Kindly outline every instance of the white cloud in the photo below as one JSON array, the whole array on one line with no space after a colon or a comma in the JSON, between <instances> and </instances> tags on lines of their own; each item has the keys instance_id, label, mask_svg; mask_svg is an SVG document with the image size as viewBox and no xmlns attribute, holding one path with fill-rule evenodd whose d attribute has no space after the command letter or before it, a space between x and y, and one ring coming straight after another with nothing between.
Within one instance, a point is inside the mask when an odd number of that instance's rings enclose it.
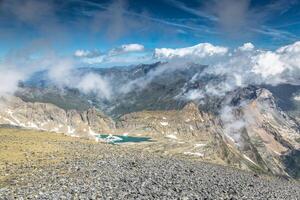
<instances>
[{"instance_id":1,"label":"white cloud","mask_svg":"<svg viewBox=\"0 0 300 200\"><path fill-rule=\"evenodd\" d=\"M82 92L87 94L89 93L93 93L97 94L99 98L109 99L111 96L111 90L109 80L100 76L96 74L90 73L83 75L76 73L76 65L74 61L70 59L64 58L66 59L60 58L57 62L53 62L49 68L48 72L48 76L51 81L58 86L62 88L65 87L74 88L78 89Z\"/></svg>"},{"instance_id":2,"label":"white cloud","mask_svg":"<svg viewBox=\"0 0 300 200\"><path fill-rule=\"evenodd\" d=\"M114 48L110 50L105 53L101 54L100 51L96 50L91 51L87 50L78 50L74 52L74 56L80 58L81 63L84 63L92 65L97 64L98 66L100 65L104 67L109 67L119 65L125 66L134 64L147 63L152 59L151 55L148 55L149 53L145 51L145 47L143 45L139 44L125 44L118 47Z\"/></svg>"},{"instance_id":3,"label":"white cloud","mask_svg":"<svg viewBox=\"0 0 300 200\"><path fill-rule=\"evenodd\" d=\"M229 48L219 46L215 46L209 43L203 43L190 47L173 49L169 48L156 48L154 52L154 57L158 59L169 59L184 58L189 59L200 58L204 58L219 55L223 55L227 53L228 49Z\"/></svg>"},{"instance_id":4,"label":"white cloud","mask_svg":"<svg viewBox=\"0 0 300 200\"><path fill-rule=\"evenodd\" d=\"M0 72L1 76L0 81L0 96L5 95L10 95L14 93L17 90L18 86L18 82L24 79L24 74L21 72L17 70L3 69L0 68Z\"/></svg>"},{"instance_id":5,"label":"white cloud","mask_svg":"<svg viewBox=\"0 0 300 200\"><path fill-rule=\"evenodd\" d=\"M271 52L267 51L269 52L264 52L252 58L254 62L254 66L253 66L251 71L252 71L256 74L260 75L264 78L270 77L271 76L275 76L282 73L286 68L285 63L280 59L280 55L279 55L275 53Z\"/></svg>"},{"instance_id":6,"label":"white cloud","mask_svg":"<svg viewBox=\"0 0 300 200\"><path fill-rule=\"evenodd\" d=\"M85 93L88 93L93 92L107 99L109 99L111 96L111 91L110 86L107 80L104 79L104 78L97 74L91 73L90 73L83 76L80 81L76 87L80 90Z\"/></svg>"},{"instance_id":7,"label":"white cloud","mask_svg":"<svg viewBox=\"0 0 300 200\"><path fill-rule=\"evenodd\" d=\"M294 96L294 100L299 101L300 101L300 96Z\"/></svg>"},{"instance_id":8,"label":"white cloud","mask_svg":"<svg viewBox=\"0 0 300 200\"><path fill-rule=\"evenodd\" d=\"M292 76L299 75L300 71L300 41L298 41L293 44L282 47L277 50L276 53L277 54L280 56L280 60L284 63L285 63L286 68L289 69L291 77Z\"/></svg>"},{"instance_id":9,"label":"white cloud","mask_svg":"<svg viewBox=\"0 0 300 200\"><path fill-rule=\"evenodd\" d=\"M237 108L226 105L220 111L220 117L222 121L225 135L229 138L237 145L241 145L240 141L241 139L241 130L245 127L246 123L244 119L240 117L241 118L237 118L236 114L234 114L234 110Z\"/></svg>"},{"instance_id":10,"label":"white cloud","mask_svg":"<svg viewBox=\"0 0 300 200\"><path fill-rule=\"evenodd\" d=\"M85 57L81 59L81 62L92 65L95 64L104 63L106 59L106 55L100 55L102 56L94 57Z\"/></svg>"},{"instance_id":11,"label":"white cloud","mask_svg":"<svg viewBox=\"0 0 300 200\"><path fill-rule=\"evenodd\" d=\"M101 55L100 51L96 50L91 50L93 51L88 50L84 50L80 49L78 51L77 49L74 53L74 56L77 57L81 57L86 58L84 57L90 58L99 57Z\"/></svg>"},{"instance_id":12,"label":"white cloud","mask_svg":"<svg viewBox=\"0 0 300 200\"><path fill-rule=\"evenodd\" d=\"M157 76L163 73L178 69L183 69L191 63L203 64L208 65L204 70L195 75L191 82L211 75L215 76L222 77L218 82L207 81L205 86L200 89L202 90L194 89L191 91L184 90L183 96L189 100L194 99L200 100L206 96L223 96L228 92L240 87L245 87L249 85L254 85L269 84L274 85L287 83L300 85L300 42L299 42L280 48L274 51L268 51L256 49L252 43L246 43L242 46L235 49L231 49L224 47L215 46L211 44L205 43L190 47L185 48L173 49L163 48L159 49L155 49L154 56L157 60L168 60L167 64L161 65L150 72L144 77L131 81L120 89L125 93L135 88L144 88Z\"/></svg>"},{"instance_id":13,"label":"white cloud","mask_svg":"<svg viewBox=\"0 0 300 200\"><path fill-rule=\"evenodd\" d=\"M278 49L276 52L284 54L287 53L300 53L300 41L298 41L290 45L284 46Z\"/></svg>"},{"instance_id":14,"label":"white cloud","mask_svg":"<svg viewBox=\"0 0 300 200\"><path fill-rule=\"evenodd\" d=\"M107 54L110 55L116 55L120 54L136 52L141 52L145 50L143 49L145 49L143 45L139 44L125 44L121 46L113 49Z\"/></svg>"},{"instance_id":15,"label":"white cloud","mask_svg":"<svg viewBox=\"0 0 300 200\"><path fill-rule=\"evenodd\" d=\"M300 85L300 42L296 42L293 44L279 48L274 51L268 51L256 49L254 51L254 45L246 44L239 48L228 51L228 53L222 56L214 57L210 60L209 66L202 72L201 72L196 76L197 80L210 75L223 77L218 83L212 82L207 82L203 89L201 87L201 93L197 93L196 91L189 92L185 91L184 95L188 99L195 97L198 101L199 97L207 95L212 96L223 96L226 92L231 91L239 87L245 87L249 85L255 85L268 84L275 85L287 83L289 84ZM202 63L202 59L198 59L199 63ZM195 94L202 94L200 95L193 95Z\"/></svg>"},{"instance_id":16,"label":"white cloud","mask_svg":"<svg viewBox=\"0 0 300 200\"><path fill-rule=\"evenodd\" d=\"M53 60L53 64L52 62L49 67L48 74L49 79L59 86L59 87L63 87L71 84L71 83L74 79L73 75L72 74L72 69L74 68L74 64L72 60L60 58L59 60Z\"/></svg>"},{"instance_id":17,"label":"white cloud","mask_svg":"<svg viewBox=\"0 0 300 200\"><path fill-rule=\"evenodd\" d=\"M125 44L127 45L122 45L121 48L124 52L133 52L142 51L144 50L144 46L139 44Z\"/></svg>"},{"instance_id":18,"label":"white cloud","mask_svg":"<svg viewBox=\"0 0 300 200\"><path fill-rule=\"evenodd\" d=\"M250 51L254 50L255 46L251 43L247 43L243 44L243 46L239 47L238 50L243 51Z\"/></svg>"},{"instance_id":19,"label":"white cloud","mask_svg":"<svg viewBox=\"0 0 300 200\"><path fill-rule=\"evenodd\" d=\"M76 50L74 54L76 57L86 57L89 53L89 51L87 50Z\"/></svg>"}]
</instances>

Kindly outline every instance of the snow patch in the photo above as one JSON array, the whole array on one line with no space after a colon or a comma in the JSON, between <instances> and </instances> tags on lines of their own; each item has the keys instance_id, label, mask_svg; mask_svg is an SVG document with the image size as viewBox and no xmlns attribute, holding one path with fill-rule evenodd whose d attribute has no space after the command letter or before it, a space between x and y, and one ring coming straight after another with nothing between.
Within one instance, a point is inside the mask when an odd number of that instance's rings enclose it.
<instances>
[{"instance_id":1,"label":"snow patch","mask_svg":"<svg viewBox=\"0 0 300 200\"><path fill-rule=\"evenodd\" d=\"M100 138L100 140L108 143L113 143L117 141L122 141L122 138L118 137L119 136L110 135L105 138Z\"/></svg>"},{"instance_id":2,"label":"snow patch","mask_svg":"<svg viewBox=\"0 0 300 200\"><path fill-rule=\"evenodd\" d=\"M202 157L205 155L203 153L195 152L184 152L184 155L190 155L195 156Z\"/></svg>"},{"instance_id":3,"label":"snow patch","mask_svg":"<svg viewBox=\"0 0 300 200\"><path fill-rule=\"evenodd\" d=\"M190 127L190 131L191 129L193 132L194 129L192 125L190 125L189 129Z\"/></svg>"},{"instance_id":4,"label":"snow patch","mask_svg":"<svg viewBox=\"0 0 300 200\"><path fill-rule=\"evenodd\" d=\"M14 116L12 111L8 109L7 111L6 111L15 122L20 126L26 127L25 124L22 123Z\"/></svg>"},{"instance_id":5,"label":"snow patch","mask_svg":"<svg viewBox=\"0 0 300 200\"><path fill-rule=\"evenodd\" d=\"M69 135L72 137L79 138L79 136L77 135Z\"/></svg>"},{"instance_id":6,"label":"snow patch","mask_svg":"<svg viewBox=\"0 0 300 200\"><path fill-rule=\"evenodd\" d=\"M176 139L178 138L174 135L168 135L165 137L172 139Z\"/></svg>"},{"instance_id":7,"label":"snow patch","mask_svg":"<svg viewBox=\"0 0 300 200\"><path fill-rule=\"evenodd\" d=\"M9 122L9 124L16 126L18 126L18 124L14 122L7 118L3 117L4 120L8 122Z\"/></svg>"},{"instance_id":8,"label":"snow patch","mask_svg":"<svg viewBox=\"0 0 300 200\"><path fill-rule=\"evenodd\" d=\"M97 135L89 126L89 134L94 136Z\"/></svg>"},{"instance_id":9,"label":"snow patch","mask_svg":"<svg viewBox=\"0 0 300 200\"><path fill-rule=\"evenodd\" d=\"M170 124L167 122L161 122L159 123L163 126L168 126Z\"/></svg>"},{"instance_id":10,"label":"snow patch","mask_svg":"<svg viewBox=\"0 0 300 200\"><path fill-rule=\"evenodd\" d=\"M59 130L56 126L55 128L51 129L50 132L57 132L55 133L59 132Z\"/></svg>"},{"instance_id":11,"label":"snow patch","mask_svg":"<svg viewBox=\"0 0 300 200\"><path fill-rule=\"evenodd\" d=\"M206 146L206 144L200 143L196 144L195 145L196 149L198 147L202 147Z\"/></svg>"},{"instance_id":12,"label":"snow patch","mask_svg":"<svg viewBox=\"0 0 300 200\"><path fill-rule=\"evenodd\" d=\"M243 157L255 165L258 165L253 161L249 158L249 157L244 154L243 153Z\"/></svg>"},{"instance_id":13,"label":"snow patch","mask_svg":"<svg viewBox=\"0 0 300 200\"><path fill-rule=\"evenodd\" d=\"M68 129L67 133L72 135L73 134L75 133L75 129L69 126L68 125Z\"/></svg>"},{"instance_id":14,"label":"snow patch","mask_svg":"<svg viewBox=\"0 0 300 200\"><path fill-rule=\"evenodd\" d=\"M28 123L27 127L32 128L34 128L39 129L39 128L36 124L32 122L28 122L27 125Z\"/></svg>"}]
</instances>

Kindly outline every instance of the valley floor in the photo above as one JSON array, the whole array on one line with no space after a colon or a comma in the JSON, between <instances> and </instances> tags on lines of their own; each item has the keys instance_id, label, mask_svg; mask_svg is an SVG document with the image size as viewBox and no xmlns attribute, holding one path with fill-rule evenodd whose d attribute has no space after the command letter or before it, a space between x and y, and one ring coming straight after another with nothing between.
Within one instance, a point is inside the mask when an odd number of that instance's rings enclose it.
<instances>
[{"instance_id":1,"label":"valley floor","mask_svg":"<svg viewBox=\"0 0 300 200\"><path fill-rule=\"evenodd\" d=\"M69 137L59 134L26 130L0 128L0 199L51 199L231 199L300 199L300 184L294 181L271 177L263 176L252 173L211 164L163 155L143 149L143 144L135 145L113 145L98 143L83 139Z\"/></svg>"}]
</instances>

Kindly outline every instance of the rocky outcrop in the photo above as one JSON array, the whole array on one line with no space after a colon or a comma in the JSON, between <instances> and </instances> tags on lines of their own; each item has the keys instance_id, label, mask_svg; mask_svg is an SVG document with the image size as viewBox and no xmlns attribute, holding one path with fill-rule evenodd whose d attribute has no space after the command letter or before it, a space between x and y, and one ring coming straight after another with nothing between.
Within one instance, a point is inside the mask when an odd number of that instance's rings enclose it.
<instances>
[{"instance_id":1,"label":"rocky outcrop","mask_svg":"<svg viewBox=\"0 0 300 200\"><path fill-rule=\"evenodd\" d=\"M63 133L73 136L93 137L95 133L113 133L116 129L121 133L127 132L131 134L148 135L170 143L161 148L170 153L174 147L179 149L174 152L190 156L196 156L201 160L228 165L244 169L268 172L274 174L299 176L294 170L299 168L299 161L295 156L299 155L300 143L299 125L291 118L278 108L272 93L265 89L250 87L237 90L227 95L219 111L219 115L206 112L193 102L187 103L182 109L172 110L143 111L126 114L119 118L115 125L114 121L95 108L91 108L85 111L70 110L66 111L54 105L46 103L33 103L25 102L16 97L1 98L0 111L0 124L7 124L24 127ZM156 145L152 148L160 148Z\"/></svg>"},{"instance_id":2,"label":"rocky outcrop","mask_svg":"<svg viewBox=\"0 0 300 200\"><path fill-rule=\"evenodd\" d=\"M232 102L234 102L234 106L231 107L231 112L235 113L233 121L239 121L244 124L239 128L240 138L237 142L236 140L238 150L248 159L266 171L276 174L280 174L289 175L288 170L283 158L292 152L300 148L300 143L298 142L300 135L297 123L278 108L272 93L265 89L262 88L248 91L246 89L239 91L239 94L232 98Z\"/></svg>"},{"instance_id":3,"label":"rocky outcrop","mask_svg":"<svg viewBox=\"0 0 300 200\"><path fill-rule=\"evenodd\" d=\"M208 114L203 112L200 112L197 106L193 103L189 103L181 110L157 111L148 111L138 112L127 114L121 117L117 123L117 126L121 128L134 129L140 129L152 131L161 134L167 135L172 134L177 136L181 136L186 138L193 137L209 137L210 131L206 131L210 127L215 127L218 122L214 118Z\"/></svg>"},{"instance_id":4,"label":"rocky outcrop","mask_svg":"<svg viewBox=\"0 0 300 200\"><path fill-rule=\"evenodd\" d=\"M117 127L132 130L136 130L154 134L173 139L179 144L182 142L187 142L190 149L185 152L180 152L189 155L196 155L201 159L207 161L222 164L227 164L233 166L237 166L244 169L249 169L248 165L253 165L240 154L236 148L236 147L227 142L222 131L221 122L219 118L211 114L199 110L197 105L192 102L186 105L182 110L158 111L145 111L128 114L121 117L117 123Z\"/></svg>"},{"instance_id":5,"label":"rocky outcrop","mask_svg":"<svg viewBox=\"0 0 300 200\"><path fill-rule=\"evenodd\" d=\"M144 111L127 114L120 118L117 123L117 127L132 130L136 130L148 132L170 138L187 141L190 143L195 140L195 145L199 145L199 140L202 146L195 152L188 152L192 155L201 155L201 159L220 163L220 160L229 165L236 166L240 168L268 172L274 174L289 175L284 157L288 155L300 148L298 125L275 105L276 103L271 93L265 89L251 89L241 90L233 94L226 102L230 108L224 117L211 114L199 110L197 105L193 103L189 103L181 110L157 111ZM220 115L224 114L225 110L221 110Z\"/></svg>"},{"instance_id":6,"label":"rocky outcrop","mask_svg":"<svg viewBox=\"0 0 300 200\"><path fill-rule=\"evenodd\" d=\"M31 103L22 101L20 98L11 96L9 97L2 97L0 107L0 124L8 124L21 127L35 129L64 133L68 135L74 136L91 137L96 133L105 133L109 132L115 128L115 125L113 121L98 110L94 108L91 108L85 111L80 112L75 110L70 110L66 111L54 105L46 103Z\"/></svg>"}]
</instances>

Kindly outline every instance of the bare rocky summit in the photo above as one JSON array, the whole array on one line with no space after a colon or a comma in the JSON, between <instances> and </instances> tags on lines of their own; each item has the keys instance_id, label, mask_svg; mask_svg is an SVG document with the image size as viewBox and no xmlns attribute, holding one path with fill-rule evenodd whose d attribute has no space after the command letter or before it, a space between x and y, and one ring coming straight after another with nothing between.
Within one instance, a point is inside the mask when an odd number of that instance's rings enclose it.
<instances>
[{"instance_id":1,"label":"bare rocky summit","mask_svg":"<svg viewBox=\"0 0 300 200\"><path fill-rule=\"evenodd\" d=\"M58 107L52 104L47 103L43 103L35 102L37 103L25 102L18 97L11 96L7 97L2 97L0 104L0 124L8 124L22 127L26 128L42 130L54 132L64 133L71 136L86 137L93 137L95 132L100 133L109 131L115 128L115 124L114 121L95 108L91 108L85 111L69 110L65 110Z\"/></svg>"}]
</instances>

